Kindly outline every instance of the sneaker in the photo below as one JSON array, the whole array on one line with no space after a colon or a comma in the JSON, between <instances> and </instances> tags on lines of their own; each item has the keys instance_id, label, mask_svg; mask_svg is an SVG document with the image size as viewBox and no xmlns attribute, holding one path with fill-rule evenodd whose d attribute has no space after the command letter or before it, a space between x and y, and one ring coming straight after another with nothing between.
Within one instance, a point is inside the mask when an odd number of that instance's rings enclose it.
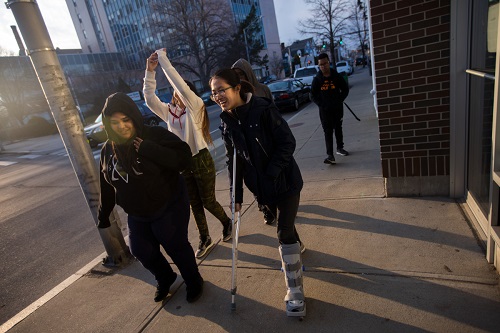
<instances>
[{"instance_id":1,"label":"sneaker","mask_svg":"<svg viewBox=\"0 0 500 333\"><path fill-rule=\"evenodd\" d=\"M329 155L324 161L325 164L336 164L335 159L333 155Z\"/></svg>"},{"instance_id":2,"label":"sneaker","mask_svg":"<svg viewBox=\"0 0 500 333\"><path fill-rule=\"evenodd\" d=\"M346 156L350 155L349 154L345 149L341 148L339 149L337 149L336 153L339 155Z\"/></svg>"},{"instance_id":3,"label":"sneaker","mask_svg":"<svg viewBox=\"0 0 500 333\"><path fill-rule=\"evenodd\" d=\"M300 253L303 254L306 250L306 248L303 242L300 242Z\"/></svg>"},{"instance_id":4,"label":"sneaker","mask_svg":"<svg viewBox=\"0 0 500 333\"><path fill-rule=\"evenodd\" d=\"M215 245L212 241L210 236L207 236L206 239L200 238L199 246L198 249L195 254L195 257L199 259L206 255L207 254L209 249L213 247Z\"/></svg>"},{"instance_id":5,"label":"sneaker","mask_svg":"<svg viewBox=\"0 0 500 333\"><path fill-rule=\"evenodd\" d=\"M224 242L229 241L232 237L232 222L230 219L223 227L222 239Z\"/></svg>"},{"instance_id":6,"label":"sneaker","mask_svg":"<svg viewBox=\"0 0 500 333\"><path fill-rule=\"evenodd\" d=\"M174 272L171 276L170 278L163 282L158 282L155 294L154 299L155 302L159 302L166 298L169 292L169 290L171 286L175 281L178 275Z\"/></svg>"},{"instance_id":7,"label":"sneaker","mask_svg":"<svg viewBox=\"0 0 500 333\"><path fill-rule=\"evenodd\" d=\"M201 296L203 292L203 282L204 284L203 278L200 277L200 283L195 287L188 287L186 288L187 292L186 299L188 303L192 303L198 300Z\"/></svg>"},{"instance_id":8,"label":"sneaker","mask_svg":"<svg viewBox=\"0 0 500 333\"><path fill-rule=\"evenodd\" d=\"M264 215L264 222L265 224L270 225L274 224L276 221L275 214L272 213L269 209L265 208L263 211Z\"/></svg>"}]
</instances>

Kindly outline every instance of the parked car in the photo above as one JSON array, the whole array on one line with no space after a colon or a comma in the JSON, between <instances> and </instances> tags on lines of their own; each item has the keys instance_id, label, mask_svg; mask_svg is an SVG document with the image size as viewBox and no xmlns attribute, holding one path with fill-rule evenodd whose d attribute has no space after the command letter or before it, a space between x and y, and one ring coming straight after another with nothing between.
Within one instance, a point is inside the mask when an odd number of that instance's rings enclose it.
<instances>
[{"instance_id":1,"label":"parked car","mask_svg":"<svg viewBox=\"0 0 500 333\"><path fill-rule=\"evenodd\" d=\"M212 93L211 91L206 91L208 92L205 92L200 96L206 106L214 105L215 103L210 97Z\"/></svg>"},{"instance_id":2,"label":"parked car","mask_svg":"<svg viewBox=\"0 0 500 333\"><path fill-rule=\"evenodd\" d=\"M277 80L277 79L276 75L272 74L273 75L266 76L260 79L259 82L267 85L267 84Z\"/></svg>"},{"instance_id":3,"label":"parked car","mask_svg":"<svg viewBox=\"0 0 500 333\"><path fill-rule=\"evenodd\" d=\"M102 114L100 114L93 123L85 127L84 129L87 139L87 140L92 148L96 147L107 140L107 135L104 126L102 122ZM143 117L144 123L153 126L158 125L162 120L147 107L144 101L136 101L136 102Z\"/></svg>"},{"instance_id":4,"label":"parked car","mask_svg":"<svg viewBox=\"0 0 500 333\"><path fill-rule=\"evenodd\" d=\"M319 71L319 67L317 66L309 66L307 67L299 68L295 70L294 74L294 78L302 80L303 84L311 86L313 79Z\"/></svg>"},{"instance_id":5,"label":"parked car","mask_svg":"<svg viewBox=\"0 0 500 333\"><path fill-rule=\"evenodd\" d=\"M353 72L353 67L350 66L347 61L340 61L336 63L337 72L340 73L344 72L348 74L346 75L351 75Z\"/></svg>"},{"instance_id":6,"label":"parked car","mask_svg":"<svg viewBox=\"0 0 500 333\"><path fill-rule=\"evenodd\" d=\"M294 110L298 110L301 103L311 101L311 90L310 86L302 83L300 79L289 78L287 79L280 80L267 84L272 93L274 102L277 107L281 110L288 108L293 108Z\"/></svg>"},{"instance_id":7,"label":"parked car","mask_svg":"<svg viewBox=\"0 0 500 333\"><path fill-rule=\"evenodd\" d=\"M136 104L138 105L143 117L144 123L151 126L156 126L163 120L151 111L144 101L137 101Z\"/></svg>"},{"instance_id":8,"label":"parked car","mask_svg":"<svg viewBox=\"0 0 500 333\"><path fill-rule=\"evenodd\" d=\"M102 122L102 114L99 114L99 115L92 124L86 126L84 129L87 139L87 140L92 148L98 147L97 146L97 145L106 141L107 139L107 135L105 131L104 126Z\"/></svg>"},{"instance_id":9,"label":"parked car","mask_svg":"<svg viewBox=\"0 0 500 333\"><path fill-rule=\"evenodd\" d=\"M356 60L355 65L358 66L362 65L366 65L366 56L365 58L361 57L360 57L356 58Z\"/></svg>"}]
</instances>

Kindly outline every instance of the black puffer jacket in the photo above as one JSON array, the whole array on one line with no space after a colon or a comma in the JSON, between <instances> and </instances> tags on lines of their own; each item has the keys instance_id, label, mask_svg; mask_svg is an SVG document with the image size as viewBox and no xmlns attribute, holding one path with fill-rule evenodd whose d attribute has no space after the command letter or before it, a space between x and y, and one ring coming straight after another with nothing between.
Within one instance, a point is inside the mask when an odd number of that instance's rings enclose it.
<instances>
[{"instance_id":1,"label":"black puffer jacket","mask_svg":"<svg viewBox=\"0 0 500 333\"><path fill-rule=\"evenodd\" d=\"M232 187L233 155L233 142L237 149L236 203L243 203L243 191L242 186L243 180L250 191L256 196L259 203L264 204L274 204L285 197L299 194L303 186L303 180L298 166L293 156L296 144L295 139L287 123L276 108L269 100L252 96L247 104L233 110L233 115L223 111L221 115L222 123L221 127L223 140L225 144L230 182Z\"/></svg>"}]
</instances>

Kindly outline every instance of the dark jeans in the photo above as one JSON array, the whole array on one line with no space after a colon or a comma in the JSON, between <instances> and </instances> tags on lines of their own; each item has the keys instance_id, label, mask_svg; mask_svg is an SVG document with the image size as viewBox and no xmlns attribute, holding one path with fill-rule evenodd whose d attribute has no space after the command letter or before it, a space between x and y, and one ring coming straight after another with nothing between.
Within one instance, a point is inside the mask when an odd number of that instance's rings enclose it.
<instances>
[{"instance_id":1,"label":"dark jeans","mask_svg":"<svg viewBox=\"0 0 500 333\"><path fill-rule=\"evenodd\" d=\"M167 280L172 275L173 271L167 260L160 251L160 244L177 266L185 282L187 287L199 284L200 275L192 247L188 239L189 204L186 187L183 178L179 177L178 193L174 197L164 208L154 216L147 218L128 215L129 236L131 252L141 263L148 270L154 275L157 281Z\"/></svg>"},{"instance_id":2,"label":"dark jeans","mask_svg":"<svg viewBox=\"0 0 500 333\"><path fill-rule=\"evenodd\" d=\"M295 227L295 220L297 213L300 200L300 194L297 195L285 198L277 203L278 214L277 231L278 239L281 244L293 244L301 241Z\"/></svg>"},{"instance_id":3,"label":"dark jeans","mask_svg":"<svg viewBox=\"0 0 500 333\"><path fill-rule=\"evenodd\" d=\"M183 173L188 190L190 203L192 210L201 238L206 238L209 234L207 221L204 209L205 208L223 224L230 223L230 219L220 204L216 199L215 192L215 185L216 175L214 162L208 149L203 149L193 157L193 167Z\"/></svg>"},{"instance_id":4,"label":"dark jeans","mask_svg":"<svg viewBox=\"0 0 500 333\"><path fill-rule=\"evenodd\" d=\"M344 147L343 138L342 121L343 123L343 109L341 110L320 110L320 118L324 133L326 149L327 155L333 156L333 134L335 134L337 149L340 149Z\"/></svg>"}]
</instances>

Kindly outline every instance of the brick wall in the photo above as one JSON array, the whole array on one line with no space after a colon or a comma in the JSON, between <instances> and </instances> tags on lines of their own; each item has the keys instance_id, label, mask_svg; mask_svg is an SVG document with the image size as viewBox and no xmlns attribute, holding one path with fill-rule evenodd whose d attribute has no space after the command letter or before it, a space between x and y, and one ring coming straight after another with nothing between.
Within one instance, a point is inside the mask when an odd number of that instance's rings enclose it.
<instances>
[{"instance_id":1,"label":"brick wall","mask_svg":"<svg viewBox=\"0 0 500 333\"><path fill-rule=\"evenodd\" d=\"M386 179L414 177L426 177L441 176L449 179L449 148L450 110L449 101L450 25L450 0L413 1L409 0L371 0L373 42L380 135L383 175ZM408 189L412 194L419 191Z\"/></svg>"}]
</instances>

